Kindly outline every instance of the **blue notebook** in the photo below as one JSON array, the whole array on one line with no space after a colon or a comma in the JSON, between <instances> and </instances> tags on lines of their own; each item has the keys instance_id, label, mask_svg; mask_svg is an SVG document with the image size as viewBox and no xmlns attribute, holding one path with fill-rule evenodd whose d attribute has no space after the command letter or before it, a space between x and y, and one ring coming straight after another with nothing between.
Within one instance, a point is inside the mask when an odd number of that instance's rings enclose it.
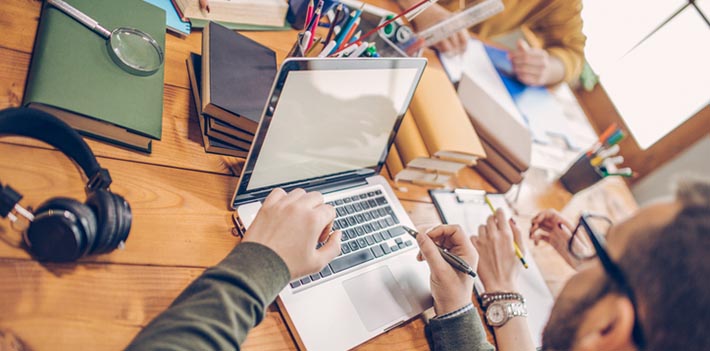
<instances>
[{"instance_id":1,"label":"blue notebook","mask_svg":"<svg viewBox=\"0 0 710 351\"><path fill-rule=\"evenodd\" d=\"M565 128L568 124L563 109L550 92L547 87L529 86L522 83L513 76L513 67L506 50L501 49L487 45L484 45L486 51L504 85L529 127L534 139L538 142L545 144L549 143L551 138L562 138L570 149L576 149L580 147L567 137L569 133Z\"/></svg>"},{"instance_id":2,"label":"blue notebook","mask_svg":"<svg viewBox=\"0 0 710 351\"><path fill-rule=\"evenodd\" d=\"M174 7L171 0L144 0L144 1L160 8L164 9L166 13L166 23L167 29L176 34L182 36L186 36L190 34L191 30L191 25L189 21L182 21L177 11Z\"/></svg>"}]
</instances>

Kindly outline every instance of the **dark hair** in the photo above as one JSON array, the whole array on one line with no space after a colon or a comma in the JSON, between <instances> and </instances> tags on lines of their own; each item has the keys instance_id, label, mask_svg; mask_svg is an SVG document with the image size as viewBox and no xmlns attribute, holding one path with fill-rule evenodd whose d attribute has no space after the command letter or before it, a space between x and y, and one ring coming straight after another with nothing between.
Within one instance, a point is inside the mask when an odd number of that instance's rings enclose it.
<instances>
[{"instance_id":1,"label":"dark hair","mask_svg":"<svg viewBox=\"0 0 710 351\"><path fill-rule=\"evenodd\" d=\"M683 207L673 220L664 226L638 236L639 239L628 246L618 263L635 293L639 303L639 315L646 339L646 350L710 350L710 258L710 182L696 181L687 181L679 184L677 196Z\"/></svg>"}]
</instances>

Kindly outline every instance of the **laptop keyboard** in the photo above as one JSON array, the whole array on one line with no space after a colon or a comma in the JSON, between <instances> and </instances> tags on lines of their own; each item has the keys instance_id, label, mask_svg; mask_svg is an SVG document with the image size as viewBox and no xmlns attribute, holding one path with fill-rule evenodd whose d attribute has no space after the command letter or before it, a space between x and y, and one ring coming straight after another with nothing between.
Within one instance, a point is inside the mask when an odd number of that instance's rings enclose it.
<instances>
[{"instance_id":1,"label":"laptop keyboard","mask_svg":"<svg viewBox=\"0 0 710 351\"><path fill-rule=\"evenodd\" d=\"M333 230L342 230L341 253L320 272L301 278L290 283L291 288L297 288L342 272L375 259L414 245L412 239L408 236L402 236L407 233L400 225L398 219L381 190L375 190L334 200L327 203L335 207L337 214L333 224Z\"/></svg>"}]
</instances>

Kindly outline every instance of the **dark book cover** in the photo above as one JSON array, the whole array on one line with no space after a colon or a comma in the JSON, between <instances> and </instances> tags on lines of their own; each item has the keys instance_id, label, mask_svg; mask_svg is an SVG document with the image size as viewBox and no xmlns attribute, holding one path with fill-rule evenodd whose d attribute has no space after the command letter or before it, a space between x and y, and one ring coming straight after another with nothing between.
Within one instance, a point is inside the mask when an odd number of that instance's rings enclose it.
<instances>
[{"instance_id":1,"label":"dark book cover","mask_svg":"<svg viewBox=\"0 0 710 351\"><path fill-rule=\"evenodd\" d=\"M206 133L209 122L209 117L203 114L201 110L201 91L199 82L201 78L201 63L202 59L200 54L191 53L187 61L188 74L190 79L193 96L195 103L197 115L201 133L203 138L203 142L206 152L233 156L243 158L247 156L248 152L220 141L207 135Z\"/></svg>"},{"instance_id":2,"label":"dark book cover","mask_svg":"<svg viewBox=\"0 0 710 351\"><path fill-rule=\"evenodd\" d=\"M270 49L242 35L216 23L211 22L205 31L203 41L203 110L212 116L219 117L219 113L215 114L211 113L208 105L213 105L219 109L247 119L251 121L228 120L226 122L253 133L259 122L276 74L276 60L275 53Z\"/></svg>"}]
</instances>

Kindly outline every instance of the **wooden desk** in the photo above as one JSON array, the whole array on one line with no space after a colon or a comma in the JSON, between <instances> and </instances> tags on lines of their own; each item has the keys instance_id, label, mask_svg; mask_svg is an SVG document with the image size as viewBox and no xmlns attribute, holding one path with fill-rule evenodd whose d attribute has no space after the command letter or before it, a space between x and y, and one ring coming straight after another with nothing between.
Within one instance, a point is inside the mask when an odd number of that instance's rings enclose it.
<instances>
[{"instance_id":1,"label":"wooden desk","mask_svg":"<svg viewBox=\"0 0 710 351\"><path fill-rule=\"evenodd\" d=\"M200 52L201 32L197 31L184 40L167 34L162 142L154 142L153 153L148 155L122 149L92 140L87 140L102 165L110 170L114 180L113 191L126 197L133 209L134 223L126 248L107 255L87 258L76 264L39 264L18 247L19 235L10 228L7 221L0 222L0 329L0 349L17 340L32 350L87 349L114 350L123 348L141 328L167 307L176 296L206 268L219 262L239 241L231 234L231 213L228 207L241 164L237 159L204 153L184 62L191 51ZM35 207L50 197L65 196L83 199L83 182L73 164L59 152L44 144L30 140L10 137L0 139L0 178L24 193L23 205ZM20 105L27 75L41 3L37 0L2 0L0 7L0 108ZM277 308L271 305L264 321L250 333L244 348L248 350L295 350L296 346ZM424 323L416 319L363 345L357 349L424 350L428 348L423 335ZM416 225L440 223L439 219L424 188L409 186L396 191ZM526 213L545 207L561 208L570 195L547 184L544 188L537 185L530 191L523 190L521 200L533 205ZM246 35L273 48L282 61L297 35L294 31L280 32L254 32ZM489 190L494 189L472 170L467 170L456 185Z\"/></svg>"}]
</instances>

